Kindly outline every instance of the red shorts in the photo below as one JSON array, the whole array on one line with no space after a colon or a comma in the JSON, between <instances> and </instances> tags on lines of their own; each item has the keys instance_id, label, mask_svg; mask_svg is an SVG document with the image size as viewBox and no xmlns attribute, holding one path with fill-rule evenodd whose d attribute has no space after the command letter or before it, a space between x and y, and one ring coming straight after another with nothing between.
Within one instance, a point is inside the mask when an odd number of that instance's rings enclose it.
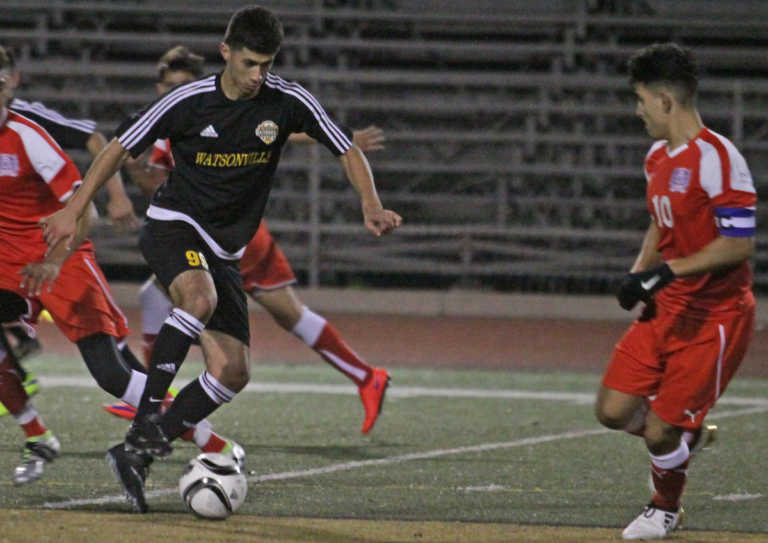
<instances>
[{"instance_id":1,"label":"red shorts","mask_svg":"<svg viewBox=\"0 0 768 543\"><path fill-rule=\"evenodd\" d=\"M663 420L672 425L692 430L699 428L705 416L723 392L744 358L754 328L755 314L754 300L749 300L741 313L731 314L724 318L703 318L657 309L657 316L650 320L634 322L617 344L602 381L604 386L625 393L649 398L651 409Z\"/></svg>"},{"instance_id":2,"label":"red shorts","mask_svg":"<svg viewBox=\"0 0 768 543\"><path fill-rule=\"evenodd\" d=\"M49 293L45 286L39 296L31 298L32 306L37 307L41 304L51 315L55 324L70 341L75 342L94 333L104 333L119 338L126 337L129 333L126 317L117 306L101 270L96 262L92 250L81 248L69 257L62 267ZM0 260L0 288L15 292L28 299L27 293L19 288L22 277L19 273L24 266L6 264ZM37 315L32 315L32 321L36 320Z\"/></svg>"},{"instance_id":3,"label":"red shorts","mask_svg":"<svg viewBox=\"0 0 768 543\"><path fill-rule=\"evenodd\" d=\"M256 233L247 246L240 263L240 272L243 283L243 287L246 292L256 295L263 290L272 290L296 283L296 278L285 255L275 242L267 228L266 223L262 220Z\"/></svg>"}]
</instances>

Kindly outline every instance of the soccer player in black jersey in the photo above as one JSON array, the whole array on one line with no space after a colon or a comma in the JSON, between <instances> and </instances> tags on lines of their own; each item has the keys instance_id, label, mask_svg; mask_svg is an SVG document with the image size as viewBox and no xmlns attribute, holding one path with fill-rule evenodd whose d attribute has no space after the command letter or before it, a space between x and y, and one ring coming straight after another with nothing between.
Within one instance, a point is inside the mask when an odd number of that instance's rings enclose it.
<instances>
[{"instance_id":1,"label":"soccer player in black jersey","mask_svg":"<svg viewBox=\"0 0 768 543\"><path fill-rule=\"evenodd\" d=\"M256 234L248 244L240 262L240 274L246 293L270 314L276 323L299 338L322 357L328 364L356 384L365 414L361 428L363 435L371 431L381 412L389 380L389 372L385 369L371 366L346 344L339 331L321 315L314 312L301 301L292 286L297 281L285 255L270 233L266 224L263 220ZM157 334L174 306L154 275L142 285L139 294L142 319L142 344L145 360L148 365ZM191 52L188 48L178 45L165 52L157 64L158 80L155 86L159 96L178 86L201 78L204 74L204 58ZM167 140L157 140L149 157L126 161L125 168L135 184L151 196L165 181L175 164ZM382 130L374 126L352 132L352 141L364 152L382 149L385 140ZM118 417L134 419L136 409L124 402L103 405L104 409ZM289 142L315 143L308 135L295 133L288 137Z\"/></svg>"},{"instance_id":2,"label":"soccer player in black jersey","mask_svg":"<svg viewBox=\"0 0 768 543\"><path fill-rule=\"evenodd\" d=\"M314 97L301 86L269 73L283 37L282 23L268 10L254 6L240 9L230 19L220 51L226 63L224 71L175 88L121 126L116 137L93 163L80 187L64 209L40 221L49 246L70 242L76 222L100 185L117 170L129 154L136 157L157 139L169 138L176 165L167 182L155 193L139 240L143 255L172 298L174 307L158 335L150 363L149 377L134 421L123 443L111 448L107 456L136 511L146 512L143 485L152 456L167 456L171 451L170 441L236 395L249 381L247 305L238 270L238 259L259 225L283 144L291 133L305 132L338 156L349 180L360 196L365 227L377 237L399 227L402 217L381 205L367 160L342 129L334 123ZM161 416L159 407L192 342L199 341L205 355L206 371L182 390L169 409Z\"/></svg>"}]
</instances>

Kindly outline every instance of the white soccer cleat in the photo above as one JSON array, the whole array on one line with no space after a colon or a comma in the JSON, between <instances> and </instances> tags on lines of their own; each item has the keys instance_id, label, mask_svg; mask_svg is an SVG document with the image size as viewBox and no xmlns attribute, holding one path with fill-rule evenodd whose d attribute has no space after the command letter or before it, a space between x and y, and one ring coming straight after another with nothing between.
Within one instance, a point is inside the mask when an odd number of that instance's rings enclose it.
<instances>
[{"instance_id":1,"label":"white soccer cleat","mask_svg":"<svg viewBox=\"0 0 768 543\"><path fill-rule=\"evenodd\" d=\"M60 444L57 438L49 431L38 439L30 439L26 441L23 456L22 463L15 468L13 478L14 485L21 485L30 483L40 478L43 474L45 464L54 460L60 453Z\"/></svg>"},{"instance_id":2,"label":"white soccer cleat","mask_svg":"<svg viewBox=\"0 0 768 543\"><path fill-rule=\"evenodd\" d=\"M682 522L683 512L682 506L675 512L666 511L649 504L644 509L642 513L626 527L622 533L623 540L641 540L664 539L674 530L678 528Z\"/></svg>"}]
</instances>

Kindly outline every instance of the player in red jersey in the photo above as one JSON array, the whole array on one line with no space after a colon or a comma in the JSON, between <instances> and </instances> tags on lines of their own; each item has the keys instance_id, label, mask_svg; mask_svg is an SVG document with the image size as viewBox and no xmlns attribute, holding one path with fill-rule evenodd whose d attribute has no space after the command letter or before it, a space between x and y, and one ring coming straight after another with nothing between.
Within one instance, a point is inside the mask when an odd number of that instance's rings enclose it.
<instances>
[{"instance_id":1,"label":"player in red jersey","mask_svg":"<svg viewBox=\"0 0 768 543\"><path fill-rule=\"evenodd\" d=\"M127 367L126 358L133 356L125 344L117 345L129 332L125 317L115 303L106 281L95 259L93 247L86 237L90 221L95 214L94 207L79 220L76 235L69 244L61 243L48 249L37 221L62 207L81 183L80 174L75 165L43 128L26 117L7 108L11 93L9 59L0 46L0 226L0 319L3 323L16 318L32 324L43 307L50 313L56 325L68 339L77 345L90 372L103 390L132 404L138 403L147 374ZM0 399L25 432L26 438L23 462L16 468L13 479L15 484L29 483L42 476L44 464L57 456L60 449L59 442L43 422L24 387L5 343L0 348ZM235 450L235 443L222 444L217 452ZM210 437L210 426L200 428Z\"/></svg>"},{"instance_id":2,"label":"player in red jersey","mask_svg":"<svg viewBox=\"0 0 768 543\"><path fill-rule=\"evenodd\" d=\"M96 123L89 119L74 119L68 118L38 102L28 102L13 95L21 80L21 74L17 68L12 51L5 49L10 61L11 76L9 82L11 98L7 108L32 120L42 126L63 149L87 150L93 158L108 144L105 136L97 130ZM131 201L127 195L119 171L106 184L108 199L106 206L108 217L119 231L138 230L139 222L135 215ZM22 326L13 326L7 328L16 341L14 352L20 360L39 351L41 347L37 339L28 335ZM35 376L30 373L28 378L36 384ZM27 386L27 390L36 390L35 386ZM0 414L5 414L4 408L0 405Z\"/></svg>"},{"instance_id":3,"label":"player in red jersey","mask_svg":"<svg viewBox=\"0 0 768 543\"><path fill-rule=\"evenodd\" d=\"M647 205L652 219L637 257L618 294L619 304L629 311L639 302L646 304L642 316L632 324L616 346L597 395L596 414L602 425L643 436L649 451L654 494L643 512L623 530L623 539L656 539L666 537L680 523L681 501L689 460L708 438L702 422L725 389L743 359L753 331L755 309L749 260L754 250L756 191L745 159L728 139L704 127L696 107L697 69L692 53L674 44L655 44L638 52L629 62L630 80L637 97L637 113L655 141L646 157Z\"/></svg>"},{"instance_id":4,"label":"player in red jersey","mask_svg":"<svg viewBox=\"0 0 768 543\"><path fill-rule=\"evenodd\" d=\"M361 431L364 435L372 429L381 409L390 376L386 370L369 366L346 345L336 328L301 302L292 287L296 278L286 257L267 229L266 223L262 221L255 235L247 246L240 263L240 270L244 290L268 312L282 328L295 334L326 361L356 384L365 410L365 416ZM165 53L158 62L158 82L155 89L161 95L178 85L189 82L203 75L203 58L178 45ZM140 292L145 360L149 362L151 350L158 332L172 308L172 303L153 276L143 286ZM128 171L136 183L150 196L166 180L168 172L175 166L168 141L160 140L155 143L147 162L148 170L138 161L127 164ZM384 140L380 129L372 126L353 133L353 140L364 152L381 149ZM129 418L136 412L120 404L105 405L106 410L116 415ZM314 141L307 137L292 134L291 141Z\"/></svg>"}]
</instances>

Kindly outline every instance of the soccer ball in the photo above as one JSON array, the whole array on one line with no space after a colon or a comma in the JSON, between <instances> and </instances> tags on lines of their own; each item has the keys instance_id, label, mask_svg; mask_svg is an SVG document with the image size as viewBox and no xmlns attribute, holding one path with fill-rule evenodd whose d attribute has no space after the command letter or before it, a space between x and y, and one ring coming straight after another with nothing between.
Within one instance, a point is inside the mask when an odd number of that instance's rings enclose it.
<instances>
[{"instance_id":1,"label":"soccer ball","mask_svg":"<svg viewBox=\"0 0 768 543\"><path fill-rule=\"evenodd\" d=\"M247 492L247 480L240 467L233 459L228 456L216 453L203 453L191 460L186 467L184 472L179 481L179 490L181 497L187 508L199 518L224 520L244 503Z\"/></svg>"}]
</instances>

